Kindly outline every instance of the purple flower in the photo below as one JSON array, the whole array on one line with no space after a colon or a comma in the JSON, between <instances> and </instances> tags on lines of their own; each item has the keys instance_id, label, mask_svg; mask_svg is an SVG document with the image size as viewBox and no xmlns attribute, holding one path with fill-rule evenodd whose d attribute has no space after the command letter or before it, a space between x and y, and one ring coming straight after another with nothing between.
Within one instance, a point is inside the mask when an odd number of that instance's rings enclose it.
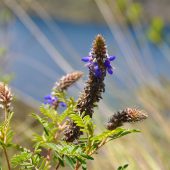
<instances>
[{"instance_id":1,"label":"purple flower","mask_svg":"<svg viewBox=\"0 0 170 170\"><path fill-rule=\"evenodd\" d=\"M52 105L57 102L58 99L55 97L51 95L48 95L44 97L44 101L45 99L44 103L47 104Z\"/></svg>"},{"instance_id":2,"label":"purple flower","mask_svg":"<svg viewBox=\"0 0 170 170\"><path fill-rule=\"evenodd\" d=\"M68 107L67 106L65 102L60 102L59 104L60 106L66 108L64 107Z\"/></svg>"},{"instance_id":3,"label":"purple flower","mask_svg":"<svg viewBox=\"0 0 170 170\"><path fill-rule=\"evenodd\" d=\"M44 104L49 104L51 106L55 106L56 102L57 104L58 98L57 97L50 95L48 95L44 97L44 101L45 99ZM63 107L67 107L66 103L61 101L59 101L59 106Z\"/></svg>"},{"instance_id":4,"label":"purple flower","mask_svg":"<svg viewBox=\"0 0 170 170\"><path fill-rule=\"evenodd\" d=\"M84 62L88 62L93 58L90 56L86 56L88 57L83 57L81 60Z\"/></svg>"},{"instance_id":5,"label":"purple flower","mask_svg":"<svg viewBox=\"0 0 170 170\"><path fill-rule=\"evenodd\" d=\"M95 76L97 77L101 77L102 73L102 72L94 58L91 56L85 56L87 57L83 57L82 60L83 62L87 62L86 66L88 66L90 70L91 70L93 71ZM104 62L104 65L106 69L109 74L113 74L113 67L111 65L111 61L114 61L116 57L114 56L107 56L107 58Z\"/></svg>"},{"instance_id":6,"label":"purple flower","mask_svg":"<svg viewBox=\"0 0 170 170\"><path fill-rule=\"evenodd\" d=\"M112 61L116 59L116 56L108 56L107 59L108 57L109 61Z\"/></svg>"},{"instance_id":7,"label":"purple flower","mask_svg":"<svg viewBox=\"0 0 170 170\"><path fill-rule=\"evenodd\" d=\"M101 77L102 73L97 64L95 67L94 65L94 73L96 77Z\"/></svg>"}]
</instances>

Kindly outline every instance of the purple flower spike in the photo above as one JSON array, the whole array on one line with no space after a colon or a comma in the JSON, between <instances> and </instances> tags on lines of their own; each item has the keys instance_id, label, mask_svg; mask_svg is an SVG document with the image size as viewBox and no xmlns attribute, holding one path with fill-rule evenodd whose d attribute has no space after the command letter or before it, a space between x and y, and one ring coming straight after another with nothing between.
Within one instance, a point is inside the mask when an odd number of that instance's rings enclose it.
<instances>
[{"instance_id":1,"label":"purple flower spike","mask_svg":"<svg viewBox=\"0 0 170 170\"><path fill-rule=\"evenodd\" d=\"M89 62L91 58L90 56L86 56L88 57L83 57L81 60L84 62Z\"/></svg>"},{"instance_id":2,"label":"purple flower spike","mask_svg":"<svg viewBox=\"0 0 170 170\"><path fill-rule=\"evenodd\" d=\"M109 61L111 61L115 60L116 56L110 56L108 57Z\"/></svg>"}]
</instances>

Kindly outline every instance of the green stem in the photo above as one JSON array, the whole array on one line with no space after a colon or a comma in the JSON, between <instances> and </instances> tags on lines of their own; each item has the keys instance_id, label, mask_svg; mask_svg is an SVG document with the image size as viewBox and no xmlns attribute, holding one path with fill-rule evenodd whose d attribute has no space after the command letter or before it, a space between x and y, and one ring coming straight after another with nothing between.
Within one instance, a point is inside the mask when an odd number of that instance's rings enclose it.
<instances>
[{"instance_id":1,"label":"green stem","mask_svg":"<svg viewBox=\"0 0 170 170\"><path fill-rule=\"evenodd\" d=\"M7 120L8 116L7 108L5 107L4 106L5 114L5 122Z\"/></svg>"},{"instance_id":2,"label":"green stem","mask_svg":"<svg viewBox=\"0 0 170 170\"><path fill-rule=\"evenodd\" d=\"M8 170L11 170L10 162L8 156L7 151L5 147L3 147L4 152L7 163L8 167Z\"/></svg>"}]
</instances>

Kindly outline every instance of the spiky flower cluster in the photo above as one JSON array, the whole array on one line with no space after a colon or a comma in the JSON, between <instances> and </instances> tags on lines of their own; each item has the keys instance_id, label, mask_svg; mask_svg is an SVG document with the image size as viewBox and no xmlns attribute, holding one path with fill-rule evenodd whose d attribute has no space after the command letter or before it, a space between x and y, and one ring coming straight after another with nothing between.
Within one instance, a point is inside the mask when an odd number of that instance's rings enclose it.
<instances>
[{"instance_id":1,"label":"spiky flower cluster","mask_svg":"<svg viewBox=\"0 0 170 170\"><path fill-rule=\"evenodd\" d=\"M11 110L11 103L13 96L12 96L10 88L4 83L2 82L0 82L0 108L6 109L7 112L10 112Z\"/></svg>"},{"instance_id":2,"label":"spiky flower cluster","mask_svg":"<svg viewBox=\"0 0 170 170\"><path fill-rule=\"evenodd\" d=\"M111 69L110 61L114 60L116 58L112 56L108 57L106 46L104 38L100 35L99 36L98 34L93 43L92 49L90 53L89 60L89 65L88 63L89 71L89 78L84 89L84 90L78 100L77 109L77 110L80 114L85 113L85 115L90 115L91 118L92 116L94 107L95 107L97 102L102 98L101 94L105 91L105 88L104 79L106 75L106 70L111 73L112 67Z\"/></svg>"},{"instance_id":3,"label":"spiky flower cluster","mask_svg":"<svg viewBox=\"0 0 170 170\"><path fill-rule=\"evenodd\" d=\"M108 71L108 73L112 74L112 68L110 64L110 61L112 61L116 58L113 56L108 56L105 42L104 38L100 35L97 35L97 36L94 41L92 47L92 49L89 56L82 59L84 62L88 62L87 67L88 65L89 71L89 77L85 87L79 98L77 102L76 111L76 112L80 114L80 115L83 114L83 116L88 115L92 117L94 111L94 107L96 107L98 102L102 99L102 94L105 90L105 86L104 81L106 75L106 71ZM75 123L71 122L65 131L65 140L71 142L78 138L82 133Z\"/></svg>"},{"instance_id":4,"label":"spiky flower cluster","mask_svg":"<svg viewBox=\"0 0 170 170\"><path fill-rule=\"evenodd\" d=\"M108 130L112 130L116 129L116 128L121 126L125 123L130 122L128 123L133 122L135 122L143 120L147 118L148 117L147 114L140 110L133 108L127 108L121 111L118 111L117 113L112 116L107 124L107 128Z\"/></svg>"},{"instance_id":5,"label":"spiky flower cluster","mask_svg":"<svg viewBox=\"0 0 170 170\"><path fill-rule=\"evenodd\" d=\"M57 81L52 89L52 93L51 94L44 97L45 101L45 102L43 103L48 104L54 108L55 109L57 109L58 106L64 107L68 106L63 101L59 101L59 100L56 94L57 92L61 92L65 91L69 87L77 81L83 76L83 73L79 71L75 71L75 72L70 73L62 77L59 81L58 83Z\"/></svg>"}]
</instances>

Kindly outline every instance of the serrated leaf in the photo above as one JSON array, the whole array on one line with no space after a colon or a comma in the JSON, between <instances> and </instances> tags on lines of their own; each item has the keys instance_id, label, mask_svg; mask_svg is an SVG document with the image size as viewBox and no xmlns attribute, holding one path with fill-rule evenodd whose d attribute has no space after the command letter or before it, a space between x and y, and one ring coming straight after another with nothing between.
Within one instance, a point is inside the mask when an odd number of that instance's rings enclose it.
<instances>
[{"instance_id":1,"label":"serrated leaf","mask_svg":"<svg viewBox=\"0 0 170 170\"><path fill-rule=\"evenodd\" d=\"M17 155L14 155L12 159L11 160L12 166L15 167L22 164L27 160L31 158L32 154L31 153L23 152Z\"/></svg>"},{"instance_id":2,"label":"serrated leaf","mask_svg":"<svg viewBox=\"0 0 170 170\"><path fill-rule=\"evenodd\" d=\"M141 131L135 129L129 130L121 128L118 128L114 130L109 131L111 130L107 130L98 135L93 137L93 138L90 139L92 140L96 141L94 140L102 141L103 139L110 138L113 140L114 139L119 138L126 135L130 133L139 132Z\"/></svg>"},{"instance_id":3,"label":"serrated leaf","mask_svg":"<svg viewBox=\"0 0 170 170\"><path fill-rule=\"evenodd\" d=\"M81 156L89 160L94 160L94 158L86 154L81 154Z\"/></svg>"},{"instance_id":4,"label":"serrated leaf","mask_svg":"<svg viewBox=\"0 0 170 170\"><path fill-rule=\"evenodd\" d=\"M40 108L40 112L45 116L49 118L54 122L56 122L59 115L58 114L56 110L55 110L51 107L47 107L47 105L42 105Z\"/></svg>"},{"instance_id":5,"label":"serrated leaf","mask_svg":"<svg viewBox=\"0 0 170 170\"><path fill-rule=\"evenodd\" d=\"M65 156L65 160L66 162L71 168L72 169L74 170L74 163L73 159L68 156Z\"/></svg>"}]
</instances>

